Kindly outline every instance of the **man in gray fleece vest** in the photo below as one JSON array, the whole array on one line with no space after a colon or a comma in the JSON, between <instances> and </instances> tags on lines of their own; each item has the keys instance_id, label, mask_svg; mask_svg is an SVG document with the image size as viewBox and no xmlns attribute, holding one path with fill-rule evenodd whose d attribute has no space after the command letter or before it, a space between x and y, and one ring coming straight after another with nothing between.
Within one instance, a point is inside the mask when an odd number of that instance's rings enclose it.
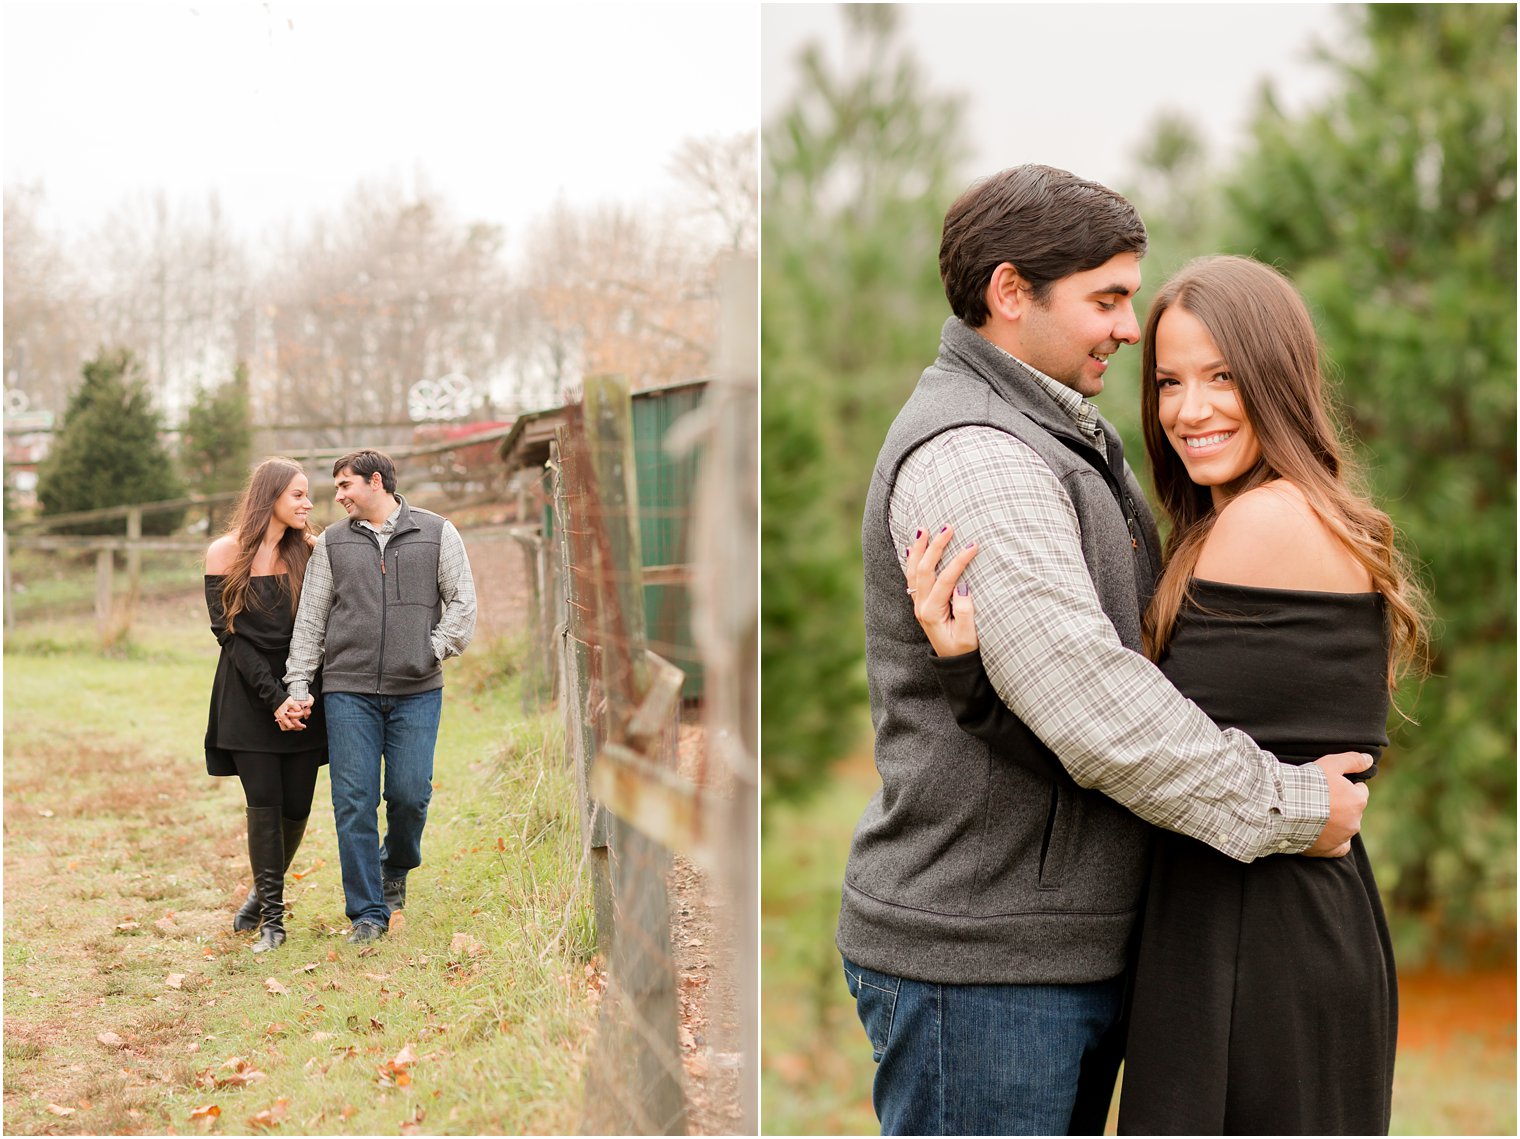
<instances>
[{"instance_id":1,"label":"man in gray fleece vest","mask_svg":"<svg viewBox=\"0 0 1520 1139\"><path fill-rule=\"evenodd\" d=\"M1280 763L1238 731L1218 729L1141 655L1141 619L1161 563L1156 529L1115 432L1093 407L1112 353L1140 338L1133 306L1148 236L1132 205L1107 188L1045 166L1020 166L973 185L946 214L940 270L954 315L944 325L939 353L891 427L874 469L863 522L867 667L881 789L866 808L849 851L837 936L847 980L878 1065L872 1097L885 1134L1102 1134L1120 1058L1126 954L1141 895L1149 822L1193 836L1244 862L1269 853L1335 854L1358 828L1366 794L1343 777L1366 760L1345 754L1300 767ZM905 550L924 531L956 527L946 559L974 541L980 552L961 580L976 596L981 653L994 688L1029 730L1016 755L998 753L957 727L903 579Z\"/></svg>"},{"instance_id":2,"label":"man in gray fleece vest","mask_svg":"<svg viewBox=\"0 0 1520 1139\"><path fill-rule=\"evenodd\" d=\"M321 664L331 786L347 915L352 924L349 942L370 943L387 933L392 912L405 907L407 874L421 864L421 841L431 795L434 751L442 707L442 661L463 652L473 634L476 609L474 583L461 536L446 518L411 505L397 492L394 463L380 451L360 450L338 459L333 468L337 499L350 517L320 534L307 567L287 661L286 686L290 697L276 714L282 726L296 731L311 705L309 684ZM376 818L383 791L387 834L380 840Z\"/></svg>"}]
</instances>

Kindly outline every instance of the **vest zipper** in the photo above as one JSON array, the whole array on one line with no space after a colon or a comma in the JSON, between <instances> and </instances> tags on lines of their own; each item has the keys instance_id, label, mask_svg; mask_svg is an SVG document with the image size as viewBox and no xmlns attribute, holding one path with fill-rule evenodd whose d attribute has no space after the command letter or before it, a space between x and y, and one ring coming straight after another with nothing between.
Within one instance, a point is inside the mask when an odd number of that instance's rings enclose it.
<instances>
[{"instance_id":1,"label":"vest zipper","mask_svg":"<svg viewBox=\"0 0 1520 1139\"><path fill-rule=\"evenodd\" d=\"M376 539L379 555L380 569L382 576L381 603L381 620L379 650L377 658L377 675L375 693L379 696L382 687L385 649L387 601L385 583L387 575L383 548Z\"/></svg>"}]
</instances>

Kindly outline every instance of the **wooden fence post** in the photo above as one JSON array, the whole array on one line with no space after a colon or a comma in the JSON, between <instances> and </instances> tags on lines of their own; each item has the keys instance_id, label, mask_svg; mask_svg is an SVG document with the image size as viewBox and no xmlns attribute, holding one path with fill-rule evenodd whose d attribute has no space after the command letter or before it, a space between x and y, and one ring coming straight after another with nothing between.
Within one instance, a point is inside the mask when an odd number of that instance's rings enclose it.
<instances>
[{"instance_id":1,"label":"wooden fence post","mask_svg":"<svg viewBox=\"0 0 1520 1139\"><path fill-rule=\"evenodd\" d=\"M3 541L3 558L4 592L3 596L5 632L9 634L14 631L15 623L13 599L13 584L11 558L12 551L8 532L2 532L0 536L0 541Z\"/></svg>"},{"instance_id":2,"label":"wooden fence post","mask_svg":"<svg viewBox=\"0 0 1520 1139\"><path fill-rule=\"evenodd\" d=\"M97 550L96 571L95 613L98 634L103 638L108 635L111 615L114 565L114 551L108 547Z\"/></svg>"},{"instance_id":3,"label":"wooden fence post","mask_svg":"<svg viewBox=\"0 0 1520 1139\"><path fill-rule=\"evenodd\" d=\"M583 1129L588 1133L685 1134L686 1118L666 880L670 853L615 814L611 818L616 928L595 1058L589 1068ZM650 683L645 651L644 612L630 396L622 377L588 377L584 382L583 409L588 471L598 516L593 520L598 590L597 620L604 649L601 672L609 746L640 745L628 732Z\"/></svg>"},{"instance_id":4,"label":"wooden fence post","mask_svg":"<svg viewBox=\"0 0 1520 1139\"><path fill-rule=\"evenodd\" d=\"M574 447L561 427L551 445L551 459L555 467L554 501L565 607L564 635L562 641L564 712L567 750L575 771L592 892L598 951L609 961L615 926L612 887L608 853L609 831L608 815L595 802L589 791L589 770L598 745L599 700L594 695L592 644L596 636L588 621L594 603L586 588L590 567L578 564L570 549L575 528L591 524L584 517L584 479L577 477L579 457L566 459L567 451Z\"/></svg>"},{"instance_id":5,"label":"wooden fence post","mask_svg":"<svg viewBox=\"0 0 1520 1139\"><path fill-rule=\"evenodd\" d=\"M142 536L142 525L143 511L141 505L133 505L127 515L126 525L127 539L126 554L128 585L126 598L123 610L123 620L128 629L135 618L137 606L140 598L142 553L139 546Z\"/></svg>"}]
</instances>

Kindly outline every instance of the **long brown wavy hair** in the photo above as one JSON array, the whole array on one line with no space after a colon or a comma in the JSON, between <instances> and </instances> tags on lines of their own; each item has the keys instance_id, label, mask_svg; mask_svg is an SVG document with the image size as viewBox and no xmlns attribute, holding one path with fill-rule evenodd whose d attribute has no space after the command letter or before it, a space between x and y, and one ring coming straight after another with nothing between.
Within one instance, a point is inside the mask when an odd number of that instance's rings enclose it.
<instances>
[{"instance_id":1,"label":"long brown wavy hair","mask_svg":"<svg viewBox=\"0 0 1520 1139\"><path fill-rule=\"evenodd\" d=\"M228 630L233 632L235 617L258 600L250 588L252 564L272 518L275 504L296 475L305 473L301 465L285 457L271 457L258 464L250 475L226 532L236 536L238 552L222 586L222 600ZM287 569L292 617L297 610L306 567L316 540L316 533L309 525L302 529L287 528L278 546L279 557Z\"/></svg>"},{"instance_id":2,"label":"long brown wavy hair","mask_svg":"<svg viewBox=\"0 0 1520 1139\"><path fill-rule=\"evenodd\" d=\"M1203 323L1229 366L1245 416L1261 445L1258 461L1231 489L1236 495L1278 479L1287 479L1301 490L1314 512L1368 572L1376 590L1385 597L1389 631L1388 681L1390 692L1408 668L1425 666L1428 652L1427 611L1423 593L1398 548L1392 520L1371 502L1342 446L1330 408L1320 362L1320 346L1309 312L1294 286L1276 270L1248 257L1217 255L1190 261L1162 287L1149 310L1143 339L1141 401L1144 435L1158 498L1171 522L1164 570L1144 621L1144 651L1155 661L1166 651L1202 548L1216 517L1210 488L1193 483L1160 424L1155 349L1157 325L1168 308L1178 305Z\"/></svg>"}]
</instances>

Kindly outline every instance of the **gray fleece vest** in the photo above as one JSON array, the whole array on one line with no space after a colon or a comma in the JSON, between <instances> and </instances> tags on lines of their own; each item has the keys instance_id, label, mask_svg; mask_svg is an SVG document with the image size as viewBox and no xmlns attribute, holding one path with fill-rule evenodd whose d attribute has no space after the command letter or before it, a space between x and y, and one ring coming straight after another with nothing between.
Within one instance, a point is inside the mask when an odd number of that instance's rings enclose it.
<instances>
[{"instance_id":1,"label":"gray fleece vest","mask_svg":"<svg viewBox=\"0 0 1520 1139\"><path fill-rule=\"evenodd\" d=\"M936 983L1083 983L1122 973L1141 894L1149 841L1148 826L1104 796L1078 787L1063 770L1055 783L1026 772L957 727L930 663L932 651L914 616L887 519L892 489L902 462L917 446L951 429L979 424L1004 431L1030 446L1050 468L1077 512L1085 561L1103 608L1126 646L1139 652L1141 621L1160 562L1156 529L1111 424L1102 423L1110 454L1101 455L1031 375L960 320L945 324L939 354L894 422L879 455L866 502L862 534L867 671L881 789L868 805L854 835L846 870L836 944L848 959L879 971ZM1032 731L1020 746L1044 749Z\"/></svg>"},{"instance_id":2,"label":"gray fleece vest","mask_svg":"<svg viewBox=\"0 0 1520 1139\"><path fill-rule=\"evenodd\" d=\"M377 535L352 519L328 528L322 536L333 572L334 599L327 622L323 669L323 690L390 695L411 695L443 687L442 668L433 651L431 636L443 613L438 584L439 555L444 519L435 513L410 506L397 494L401 506L394 533L388 538L382 556Z\"/></svg>"}]
</instances>

